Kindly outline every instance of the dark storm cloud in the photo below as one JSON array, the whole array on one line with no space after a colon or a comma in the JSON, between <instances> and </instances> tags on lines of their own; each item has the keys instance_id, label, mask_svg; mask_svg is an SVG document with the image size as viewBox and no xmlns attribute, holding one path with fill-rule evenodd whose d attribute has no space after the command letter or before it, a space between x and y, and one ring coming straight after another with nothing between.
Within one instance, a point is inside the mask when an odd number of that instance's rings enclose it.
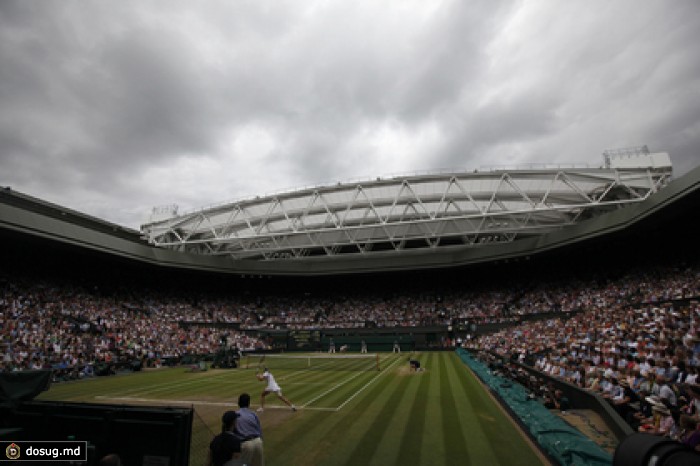
<instances>
[{"instance_id":1,"label":"dark storm cloud","mask_svg":"<svg viewBox=\"0 0 700 466\"><path fill-rule=\"evenodd\" d=\"M74 1L50 2L0 1L0 184L120 223L137 226L153 205L176 203L187 208L313 183L420 170L526 163L598 163L603 149L643 144L670 152L678 174L700 163L700 59L694 44L700 42L700 3L690 0L672 4L598 1L482 2L358 2L174 1L166 3Z\"/></svg>"},{"instance_id":2,"label":"dark storm cloud","mask_svg":"<svg viewBox=\"0 0 700 466\"><path fill-rule=\"evenodd\" d=\"M454 111L464 124L463 130L453 132L456 136L439 156L449 161L463 159L465 150L475 149L474 159L491 164L518 162L598 162L596 155L608 148L649 144L652 150L670 151L677 168L695 166L700 161L698 151L684 149L678 143L687 138L700 141L697 125L697 106L693 105L699 98L698 67L700 61L689 44L700 39L698 3L684 2L671 12L658 3L641 8L629 8L631 4L592 4L583 2L549 4L544 6L526 2L513 12L511 20L501 23L501 30L491 39L492 62L482 81L490 82L489 97L480 105L456 106ZM685 134L685 138L665 137L658 133L666 124Z\"/></svg>"},{"instance_id":3,"label":"dark storm cloud","mask_svg":"<svg viewBox=\"0 0 700 466\"><path fill-rule=\"evenodd\" d=\"M178 58L177 53L183 49L180 38L172 34L159 34L154 31L139 31L105 47L95 59L93 74L94 86L84 98L93 111L94 118L87 122L94 135L105 142L110 152L120 155L120 160L132 163L153 163L174 153L205 151L210 148L212 136L211 132L215 123L208 98L206 76L198 74L193 63Z\"/></svg>"},{"instance_id":4,"label":"dark storm cloud","mask_svg":"<svg viewBox=\"0 0 700 466\"><path fill-rule=\"evenodd\" d=\"M479 41L493 33L495 18L505 10L499 2L445 3L415 23L402 23L402 13L390 8L384 11L384 17L356 11L343 3L324 13L337 20L333 28L323 29L328 35L322 44L301 37L295 51L306 51L310 56L305 59L293 58L292 62L305 64L296 69L289 78L294 99L290 105L296 112L284 121L291 136L285 143L286 155L297 161L295 172L300 179L308 182L342 179L348 168L351 175L372 175L378 155L374 147L357 148L357 139L364 136L368 125L379 127L386 123L398 122L410 132L441 117L441 112L452 107L464 91L472 88L480 76L485 61ZM414 164L400 153L382 154L391 164L380 173L404 171L426 167ZM430 159L434 154L423 154L422 160Z\"/></svg>"}]
</instances>

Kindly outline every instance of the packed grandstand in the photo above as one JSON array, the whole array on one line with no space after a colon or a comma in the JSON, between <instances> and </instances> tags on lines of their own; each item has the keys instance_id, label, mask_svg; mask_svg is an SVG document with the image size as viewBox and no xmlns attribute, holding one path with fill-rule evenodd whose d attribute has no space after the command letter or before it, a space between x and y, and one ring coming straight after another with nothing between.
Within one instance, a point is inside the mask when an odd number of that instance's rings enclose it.
<instances>
[{"instance_id":1,"label":"packed grandstand","mask_svg":"<svg viewBox=\"0 0 700 466\"><path fill-rule=\"evenodd\" d=\"M670 343L700 352L696 331L700 329L700 270L697 263L674 267L662 266L634 268L616 279L601 283L596 275L585 279L531 283L509 281L502 287L474 290L443 289L438 292L427 290L343 293L324 296L290 295L221 296L192 298L176 291L169 293L146 288L105 290L69 283L6 275L1 278L3 369L10 370L82 366L104 362L139 359L150 365L157 365L164 358L214 354L224 345L232 345L244 351L271 349L268 343L251 335L256 331L268 329L297 329L362 328L369 324L374 328L450 326L464 320L477 324L509 324L500 331L486 335L452 339L449 344L491 350L501 353L524 352L539 354L545 359L562 357L561 343L567 343L565 353L602 363L601 355L616 355L615 359L656 357L659 364L672 361L665 356ZM697 365L700 356L697 352L685 360ZM520 322L527 316L547 319ZM566 377L573 377L571 363L566 369ZM237 323L237 331L220 324Z\"/></svg>"},{"instance_id":2,"label":"packed grandstand","mask_svg":"<svg viewBox=\"0 0 700 466\"><path fill-rule=\"evenodd\" d=\"M673 421L659 433L678 438L694 429L700 414L697 388L700 363L700 258L696 238L699 173L697 169L660 194L671 192L661 203L652 195L632 214L627 206L581 221L576 234L568 238L560 231L548 231L538 241L546 246L501 254L494 243L486 256L477 251L478 260L434 264L410 262L403 272L374 274L367 270L351 275L324 276L322 266L309 276L268 274L277 262L264 260L262 268L219 270L220 262L170 260L178 251L162 252L111 225L70 212L66 220L51 207L5 191L2 232L5 244L19 247L8 251L0 273L0 366L3 371L54 368L56 380L90 377L136 363L152 368L175 361L203 359L230 347L244 352L280 350L270 333L298 330L344 330L346 335L399 335L403 329L431 332L437 337L414 349L463 347L480 354L485 361L507 361L497 368L527 386L534 396L545 397L547 383L518 364L608 398L624 420L637 430L650 422L654 406L667 408ZM11 210L44 217L46 224L41 234L11 218ZM54 234L56 221L66 221L79 233L63 239ZM89 244L80 229L109 237ZM476 245L465 235L464 252ZM150 255L133 252L136 244ZM327 351L319 339L318 351Z\"/></svg>"}]
</instances>

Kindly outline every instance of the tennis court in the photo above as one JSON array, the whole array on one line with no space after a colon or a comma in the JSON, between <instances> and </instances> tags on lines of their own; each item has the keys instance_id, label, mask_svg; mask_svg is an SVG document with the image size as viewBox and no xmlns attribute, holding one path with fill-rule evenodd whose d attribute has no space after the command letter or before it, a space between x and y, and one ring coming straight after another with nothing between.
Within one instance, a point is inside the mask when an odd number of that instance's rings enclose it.
<instances>
[{"instance_id":1,"label":"tennis court","mask_svg":"<svg viewBox=\"0 0 700 466\"><path fill-rule=\"evenodd\" d=\"M301 409L294 413L273 395L267 396L265 412L259 413L264 432L266 463L270 465L363 465L542 464L543 460L453 352L414 353L425 370L420 372L409 371L409 355L379 354L380 371L376 369L377 357L325 359L316 354L287 359L270 357L248 360L249 368L193 372L183 367L162 369L55 385L39 399L124 404L194 406L195 412L190 465L203 464L209 440L220 429L219 420L224 410L235 409L238 395L245 392L251 393L254 409L259 406L259 395L264 386L254 375L263 365L272 371L286 396Z\"/></svg>"}]
</instances>

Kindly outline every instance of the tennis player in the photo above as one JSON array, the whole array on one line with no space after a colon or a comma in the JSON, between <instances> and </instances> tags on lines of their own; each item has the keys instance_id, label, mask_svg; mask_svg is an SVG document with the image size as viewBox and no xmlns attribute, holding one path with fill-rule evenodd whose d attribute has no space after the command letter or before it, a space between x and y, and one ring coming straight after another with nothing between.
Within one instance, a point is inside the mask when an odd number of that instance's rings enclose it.
<instances>
[{"instance_id":1,"label":"tennis player","mask_svg":"<svg viewBox=\"0 0 700 466\"><path fill-rule=\"evenodd\" d=\"M261 375L260 373L256 374L259 381L267 381L267 386L263 391L261 395L261 402L258 411L261 412L264 410L265 397L270 393L275 393L279 399L280 399L286 404L291 407L292 411L296 411L296 406L288 399L281 393L281 387L277 383L274 377L267 368L264 368L264 371Z\"/></svg>"}]
</instances>

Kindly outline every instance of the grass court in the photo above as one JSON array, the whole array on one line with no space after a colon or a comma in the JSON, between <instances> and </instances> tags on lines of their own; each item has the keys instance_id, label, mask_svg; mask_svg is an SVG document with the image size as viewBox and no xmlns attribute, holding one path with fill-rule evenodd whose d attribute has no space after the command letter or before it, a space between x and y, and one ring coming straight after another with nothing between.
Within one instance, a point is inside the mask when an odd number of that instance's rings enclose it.
<instances>
[{"instance_id":1,"label":"grass court","mask_svg":"<svg viewBox=\"0 0 700 466\"><path fill-rule=\"evenodd\" d=\"M296 465L314 465L331 466L368 465L533 465L545 464L542 458L454 352L425 352L412 354L426 370L418 373L409 371L408 355L380 354L381 371L313 368L277 369L270 367L284 393L300 409L294 413L272 394L267 396L265 412L259 414L263 429L267 466ZM185 367L159 369L54 385L37 399L100 403L185 406L195 407L190 464L196 466L205 464L209 440L220 431L220 414L229 409L235 409L238 395L245 392L251 393L253 409L259 407L260 393L266 385L255 378L256 369L218 369L192 373Z\"/></svg>"}]
</instances>

